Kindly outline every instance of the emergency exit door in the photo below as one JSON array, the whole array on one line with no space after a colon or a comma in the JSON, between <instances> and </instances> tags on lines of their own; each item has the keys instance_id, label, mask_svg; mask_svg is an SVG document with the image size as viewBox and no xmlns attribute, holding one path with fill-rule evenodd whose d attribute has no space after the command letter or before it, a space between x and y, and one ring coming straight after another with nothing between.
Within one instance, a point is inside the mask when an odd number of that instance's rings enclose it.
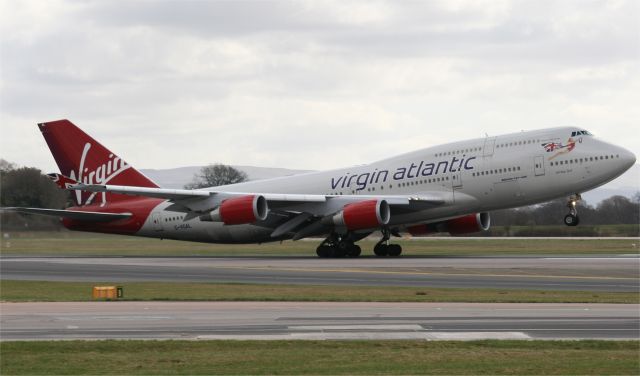
<instances>
[{"instance_id":1,"label":"emergency exit door","mask_svg":"<svg viewBox=\"0 0 640 376\"><path fill-rule=\"evenodd\" d=\"M545 175L544 157L542 156L538 156L534 157L534 166L535 176L540 176Z\"/></svg>"}]
</instances>

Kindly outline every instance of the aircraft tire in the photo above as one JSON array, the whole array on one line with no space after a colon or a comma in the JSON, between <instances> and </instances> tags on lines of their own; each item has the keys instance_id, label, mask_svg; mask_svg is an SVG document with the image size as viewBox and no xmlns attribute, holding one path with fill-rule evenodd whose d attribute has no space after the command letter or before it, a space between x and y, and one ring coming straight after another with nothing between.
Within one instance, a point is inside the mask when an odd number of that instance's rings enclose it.
<instances>
[{"instance_id":1,"label":"aircraft tire","mask_svg":"<svg viewBox=\"0 0 640 376\"><path fill-rule=\"evenodd\" d=\"M577 226L579 223L579 217L575 215L569 214L564 217L564 221L565 225L570 226Z\"/></svg>"},{"instance_id":2,"label":"aircraft tire","mask_svg":"<svg viewBox=\"0 0 640 376\"><path fill-rule=\"evenodd\" d=\"M317 256L321 258L325 258L330 257L331 250L330 247L320 245L322 246L318 246L316 250Z\"/></svg>"},{"instance_id":3,"label":"aircraft tire","mask_svg":"<svg viewBox=\"0 0 640 376\"><path fill-rule=\"evenodd\" d=\"M332 247L333 253L332 257L337 258L341 258L347 256L348 252L348 248L349 244L341 242L336 245L338 246Z\"/></svg>"},{"instance_id":4,"label":"aircraft tire","mask_svg":"<svg viewBox=\"0 0 640 376\"><path fill-rule=\"evenodd\" d=\"M388 255L392 257L398 257L402 253L402 249L400 245L398 244L391 244L389 245L388 246Z\"/></svg>"},{"instance_id":5,"label":"aircraft tire","mask_svg":"<svg viewBox=\"0 0 640 376\"><path fill-rule=\"evenodd\" d=\"M385 244L376 244L374 248L374 254L379 257L383 257L388 255L388 246Z\"/></svg>"},{"instance_id":6,"label":"aircraft tire","mask_svg":"<svg viewBox=\"0 0 640 376\"><path fill-rule=\"evenodd\" d=\"M361 247L355 244L351 244L347 249L347 256L352 258L359 257L361 253Z\"/></svg>"}]
</instances>

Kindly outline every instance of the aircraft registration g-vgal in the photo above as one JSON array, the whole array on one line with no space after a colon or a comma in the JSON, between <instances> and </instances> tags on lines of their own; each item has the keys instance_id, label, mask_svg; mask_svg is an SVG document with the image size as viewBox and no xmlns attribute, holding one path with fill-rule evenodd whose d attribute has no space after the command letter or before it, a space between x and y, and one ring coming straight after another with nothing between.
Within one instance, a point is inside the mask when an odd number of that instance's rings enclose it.
<instances>
[{"instance_id":1,"label":"aircraft registration g-vgal","mask_svg":"<svg viewBox=\"0 0 640 376\"><path fill-rule=\"evenodd\" d=\"M50 175L61 188L73 191L76 206L63 210L36 208L3 208L13 211L62 217L63 225L72 230L216 243L257 243L322 236L326 239L316 248L319 257L358 257L362 251L356 242L378 230L383 236L373 249L376 256L399 256L402 250L399 245L389 243L390 237L405 232L415 235L446 231L455 235L487 230L490 225L489 211L538 203L561 197L568 197L568 213L563 220L568 226L576 226L579 221L575 205L581 193L615 179L635 163L636 155L625 149L599 140L585 130L573 127L552 128L456 142L414 151L365 165L195 190L163 189L66 119L38 125L62 173Z\"/></svg>"}]
</instances>

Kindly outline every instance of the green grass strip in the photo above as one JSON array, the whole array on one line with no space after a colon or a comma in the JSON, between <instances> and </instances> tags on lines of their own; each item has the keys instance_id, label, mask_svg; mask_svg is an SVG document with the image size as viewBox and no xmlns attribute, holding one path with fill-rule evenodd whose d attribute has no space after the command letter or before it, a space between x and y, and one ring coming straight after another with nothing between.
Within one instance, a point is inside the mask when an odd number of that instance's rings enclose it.
<instances>
[{"instance_id":1,"label":"green grass strip","mask_svg":"<svg viewBox=\"0 0 640 376\"><path fill-rule=\"evenodd\" d=\"M258 375L273 374L358 375L405 374L506 374L529 375L635 375L640 373L639 341L493 341L449 342L397 341L132 341L79 341L1 342L0 372L4 375L31 374L56 374L61 375L84 374L153 374L157 375L174 374L253 374Z\"/></svg>"},{"instance_id":2,"label":"green grass strip","mask_svg":"<svg viewBox=\"0 0 640 376\"><path fill-rule=\"evenodd\" d=\"M121 283L28 281L2 280L0 284L0 300L14 302L39 301L91 301L92 286L105 285L120 285L124 287L125 300L160 301L274 301L391 302L454 302L541 303L640 303L640 295L632 292L546 291L509 289L482 289L360 286L309 285L202 283L142 282Z\"/></svg>"},{"instance_id":3,"label":"green grass strip","mask_svg":"<svg viewBox=\"0 0 640 376\"><path fill-rule=\"evenodd\" d=\"M65 231L63 232L29 232L9 233L9 237L1 239L0 255L37 255L120 256L303 256L316 257L315 249L321 241L288 241L277 243L234 245L199 243L169 240L152 239L114 235L83 233ZM640 245L637 239L518 239L494 239L488 238L466 239L418 239L410 240L394 238L392 242L402 244L404 256L467 256L490 255L567 255L590 254L639 254ZM358 243L362 248L364 256L371 256L375 240L364 240Z\"/></svg>"}]
</instances>

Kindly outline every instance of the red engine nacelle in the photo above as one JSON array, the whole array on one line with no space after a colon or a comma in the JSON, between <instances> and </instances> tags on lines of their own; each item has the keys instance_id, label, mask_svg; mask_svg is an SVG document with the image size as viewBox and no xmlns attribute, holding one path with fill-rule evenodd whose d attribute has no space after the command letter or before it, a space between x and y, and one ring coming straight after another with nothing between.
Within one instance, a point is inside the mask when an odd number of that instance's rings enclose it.
<instances>
[{"instance_id":1,"label":"red engine nacelle","mask_svg":"<svg viewBox=\"0 0 640 376\"><path fill-rule=\"evenodd\" d=\"M262 195L247 195L228 199L223 201L219 207L206 216L200 217L203 220L207 221L222 222L227 225L246 224L266 219L268 214L268 208L266 200Z\"/></svg>"},{"instance_id":2,"label":"red engine nacelle","mask_svg":"<svg viewBox=\"0 0 640 376\"><path fill-rule=\"evenodd\" d=\"M477 213L449 220L446 223L447 230L451 235L455 235L464 234L488 230L490 226L490 217L489 213Z\"/></svg>"},{"instance_id":3,"label":"red engine nacelle","mask_svg":"<svg viewBox=\"0 0 640 376\"><path fill-rule=\"evenodd\" d=\"M452 235L457 235L489 230L490 224L490 217L489 213L476 213L456 218L441 222L436 223L415 225L407 227L409 233L414 236L426 235L431 233L444 232L448 232Z\"/></svg>"},{"instance_id":4,"label":"red engine nacelle","mask_svg":"<svg viewBox=\"0 0 640 376\"><path fill-rule=\"evenodd\" d=\"M358 230L374 228L388 224L390 217L390 211L388 203L384 200L368 200L350 204L344 206L343 210L333 216L332 219L333 224L337 226L344 226L349 230Z\"/></svg>"}]
</instances>

